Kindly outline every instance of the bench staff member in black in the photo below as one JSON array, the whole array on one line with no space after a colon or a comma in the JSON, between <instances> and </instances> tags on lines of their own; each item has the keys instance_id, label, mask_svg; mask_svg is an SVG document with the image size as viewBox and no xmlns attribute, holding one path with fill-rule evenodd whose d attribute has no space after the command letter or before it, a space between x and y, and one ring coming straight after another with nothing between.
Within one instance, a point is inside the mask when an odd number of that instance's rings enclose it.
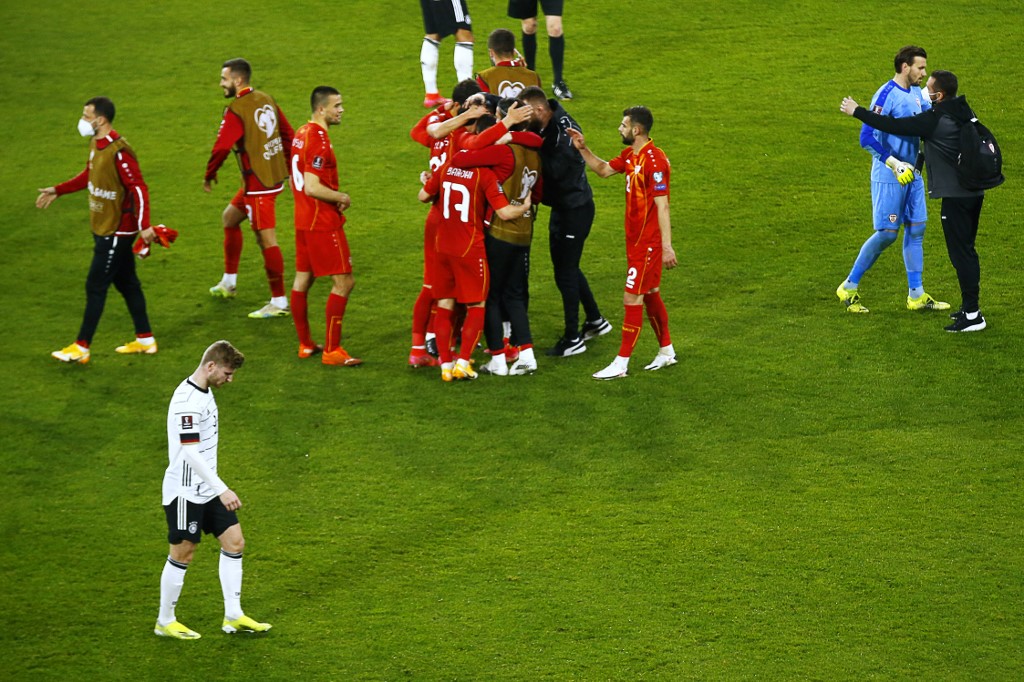
<instances>
[{"instance_id":1,"label":"bench staff member in black","mask_svg":"<svg viewBox=\"0 0 1024 682\"><path fill-rule=\"evenodd\" d=\"M540 134L544 141L541 150L543 185L543 203L551 207L549 222L549 242L555 280L562 297L565 326L564 335L546 354L561 357L576 355L586 351L586 340L608 333L612 327L602 316L580 265L583 249L595 215L593 193L586 176L586 165L578 150L574 148L566 130L580 127L555 99L549 100L541 88L533 86L523 90L518 99L534 108L531 129ZM582 302L586 318L582 331L579 326L579 308Z\"/></svg>"}]
</instances>

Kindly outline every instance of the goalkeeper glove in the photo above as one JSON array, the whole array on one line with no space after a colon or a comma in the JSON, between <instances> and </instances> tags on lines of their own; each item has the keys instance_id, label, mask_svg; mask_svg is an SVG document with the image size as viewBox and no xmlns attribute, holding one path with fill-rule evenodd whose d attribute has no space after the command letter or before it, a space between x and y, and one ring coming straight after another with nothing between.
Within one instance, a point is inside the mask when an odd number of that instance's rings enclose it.
<instances>
[{"instance_id":1,"label":"goalkeeper glove","mask_svg":"<svg viewBox=\"0 0 1024 682\"><path fill-rule=\"evenodd\" d=\"M894 175L901 185L906 185L910 183L914 180L914 165L901 161L894 156L890 156L885 160L885 165L891 169Z\"/></svg>"}]
</instances>

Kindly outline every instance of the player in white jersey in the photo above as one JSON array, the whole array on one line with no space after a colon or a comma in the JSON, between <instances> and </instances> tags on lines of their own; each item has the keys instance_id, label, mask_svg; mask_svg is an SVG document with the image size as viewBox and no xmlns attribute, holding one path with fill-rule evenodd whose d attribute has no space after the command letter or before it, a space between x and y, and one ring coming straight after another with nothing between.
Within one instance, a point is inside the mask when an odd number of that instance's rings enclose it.
<instances>
[{"instance_id":1,"label":"player in white jersey","mask_svg":"<svg viewBox=\"0 0 1024 682\"><path fill-rule=\"evenodd\" d=\"M270 624L257 622L243 613L240 604L244 539L235 511L241 507L241 499L217 476L218 411L212 390L232 381L235 372L244 362L244 355L225 340L214 342L206 351L198 368L177 387L170 402L167 423L169 464L164 477L162 499L168 523L169 555L161 577L160 610L154 631L157 635L183 639L197 639L201 636L176 620L175 608L182 589L186 570L203 533L214 534L221 546L219 570L225 607L222 631L231 634L238 632L265 632L271 628Z\"/></svg>"}]
</instances>

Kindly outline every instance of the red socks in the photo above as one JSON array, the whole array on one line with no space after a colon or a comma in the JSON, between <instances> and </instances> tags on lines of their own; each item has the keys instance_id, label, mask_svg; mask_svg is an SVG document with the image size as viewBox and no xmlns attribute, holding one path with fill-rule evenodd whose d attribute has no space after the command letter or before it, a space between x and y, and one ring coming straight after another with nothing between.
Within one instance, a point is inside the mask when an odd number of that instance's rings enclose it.
<instances>
[{"instance_id":1,"label":"red socks","mask_svg":"<svg viewBox=\"0 0 1024 682\"><path fill-rule=\"evenodd\" d=\"M620 357L630 357L641 332L643 320L643 304L635 305L624 305L625 315L622 327L622 340L618 354Z\"/></svg>"},{"instance_id":2,"label":"red socks","mask_svg":"<svg viewBox=\"0 0 1024 682\"><path fill-rule=\"evenodd\" d=\"M237 274L239 263L244 241L242 232L240 226L224 227L224 261L225 259L224 272L227 274Z\"/></svg>"},{"instance_id":3,"label":"red socks","mask_svg":"<svg viewBox=\"0 0 1024 682\"><path fill-rule=\"evenodd\" d=\"M659 292L645 294L644 299L648 319L658 339L659 347L663 347L671 345L671 339L669 331L667 311Z\"/></svg>"},{"instance_id":4,"label":"red socks","mask_svg":"<svg viewBox=\"0 0 1024 682\"><path fill-rule=\"evenodd\" d=\"M324 352L331 352L339 347L342 329L342 321L347 303L348 298L331 293L327 300L326 309L326 335Z\"/></svg>"},{"instance_id":5,"label":"red socks","mask_svg":"<svg viewBox=\"0 0 1024 682\"><path fill-rule=\"evenodd\" d=\"M291 293L290 304L293 320L300 344L304 346L310 347L314 345L311 336L308 315L307 292L292 290Z\"/></svg>"},{"instance_id":6,"label":"red socks","mask_svg":"<svg viewBox=\"0 0 1024 682\"><path fill-rule=\"evenodd\" d=\"M459 358L468 361L472 355L483 329L485 314L485 309L482 305L478 307L467 307L466 312L465 320L462 327L462 332Z\"/></svg>"},{"instance_id":7,"label":"red socks","mask_svg":"<svg viewBox=\"0 0 1024 682\"><path fill-rule=\"evenodd\" d=\"M412 326L412 347L421 347L425 345L425 335L428 329L433 301L432 289L423 286L414 304Z\"/></svg>"},{"instance_id":8,"label":"red socks","mask_svg":"<svg viewBox=\"0 0 1024 682\"><path fill-rule=\"evenodd\" d=\"M285 295L284 282L283 274L284 270L283 257L279 246L273 246L267 248L262 251L267 277L273 297L281 297Z\"/></svg>"},{"instance_id":9,"label":"red socks","mask_svg":"<svg viewBox=\"0 0 1024 682\"><path fill-rule=\"evenodd\" d=\"M451 348L452 344L453 331L452 322L452 311L448 309L438 306L434 320L436 338L439 356L439 360L443 363L452 363L453 359Z\"/></svg>"}]
</instances>

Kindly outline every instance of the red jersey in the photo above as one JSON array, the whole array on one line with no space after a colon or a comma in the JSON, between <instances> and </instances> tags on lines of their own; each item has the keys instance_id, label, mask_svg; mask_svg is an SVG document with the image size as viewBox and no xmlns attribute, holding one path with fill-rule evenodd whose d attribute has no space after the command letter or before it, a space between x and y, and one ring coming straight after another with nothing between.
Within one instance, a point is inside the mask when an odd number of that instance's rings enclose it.
<instances>
[{"instance_id":1,"label":"red jersey","mask_svg":"<svg viewBox=\"0 0 1024 682\"><path fill-rule=\"evenodd\" d=\"M341 229L346 220L336 204L320 200L305 194L304 189L305 184L304 173L316 174L322 184L332 190L338 191L339 185L336 158L326 129L314 122L309 122L299 128L292 142L291 169L291 181L295 204L295 226L297 230L326 231Z\"/></svg>"},{"instance_id":2,"label":"red jersey","mask_svg":"<svg viewBox=\"0 0 1024 682\"><path fill-rule=\"evenodd\" d=\"M496 176L488 168L474 168L464 169L446 166L429 179L424 188L427 193L437 197L435 203L441 211L442 219L437 231L435 246L438 253L462 257L485 257L484 238L484 225L493 210L504 208L509 203Z\"/></svg>"},{"instance_id":3,"label":"red jersey","mask_svg":"<svg viewBox=\"0 0 1024 682\"><path fill-rule=\"evenodd\" d=\"M661 246L661 234L654 198L660 196L669 197L669 187L670 165L666 155L649 140L636 155L629 146L617 157L609 161L611 168L626 175L626 209L625 220L626 242L628 250L636 247Z\"/></svg>"}]
</instances>

